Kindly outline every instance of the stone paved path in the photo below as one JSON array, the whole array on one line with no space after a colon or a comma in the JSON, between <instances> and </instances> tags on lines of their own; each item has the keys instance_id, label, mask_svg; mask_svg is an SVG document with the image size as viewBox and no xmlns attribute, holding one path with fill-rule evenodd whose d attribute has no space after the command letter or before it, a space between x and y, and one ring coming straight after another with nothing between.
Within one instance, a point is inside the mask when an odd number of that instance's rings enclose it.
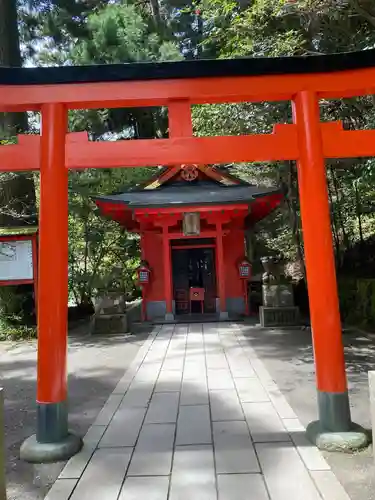
<instances>
[{"instance_id":1,"label":"stone paved path","mask_svg":"<svg viewBox=\"0 0 375 500\"><path fill-rule=\"evenodd\" d=\"M50 500L298 500L350 500L319 451L306 440L303 427L254 351L242 335L241 324L216 324L165 325L154 330L119 383L86 435L84 450L70 460L46 498Z\"/></svg>"}]
</instances>

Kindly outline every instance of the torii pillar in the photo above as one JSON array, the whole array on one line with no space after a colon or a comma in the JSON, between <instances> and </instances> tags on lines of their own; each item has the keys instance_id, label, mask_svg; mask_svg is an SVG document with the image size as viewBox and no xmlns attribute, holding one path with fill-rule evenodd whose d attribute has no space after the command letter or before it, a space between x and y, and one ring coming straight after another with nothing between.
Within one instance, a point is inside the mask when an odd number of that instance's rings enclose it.
<instances>
[{"instance_id":1,"label":"torii pillar","mask_svg":"<svg viewBox=\"0 0 375 500\"><path fill-rule=\"evenodd\" d=\"M352 423L351 419L346 374L334 255L333 249L325 163L321 127L319 102L318 97L314 92L302 91L296 97L293 103L294 121L297 125L299 150L298 173L301 213L312 330L318 400L318 408L319 420L310 424L307 429L307 435L319 448L331 451L345 451L362 448L368 444L368 437L362 428Z\"/></svg>"},{"instance_id":2,"label":"torii pillar","mask_svg":"<svg viewBox=\"0 0 375 500\"><path fill-rule=\"evenodd\" d=\"M78 452L82 445L82 440L68 432L67 388L67 326L68 282L68 170L65 164L65 146L67 123L67 109L61 104L42 105L41 114L42 118L40 172L39 278L38 301L38 350L37 373L37 432L23 443L20 453L22 459L35 463L53 462L66 460Z\"/></svg>"}]
</instances>

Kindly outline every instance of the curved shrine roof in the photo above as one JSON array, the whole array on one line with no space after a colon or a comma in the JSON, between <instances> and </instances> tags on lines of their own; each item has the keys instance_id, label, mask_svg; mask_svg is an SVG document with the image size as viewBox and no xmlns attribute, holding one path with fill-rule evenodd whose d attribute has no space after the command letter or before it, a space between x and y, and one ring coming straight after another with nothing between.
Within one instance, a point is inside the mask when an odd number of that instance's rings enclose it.
<instances>
[{"instance_id":1,"label":"curved shrine roof","mask_svg":"<svg viewBox=\"0 0 375 500\"><path fill-rule=\"evenodd\" d=\"M171 214L177 208L187 207L187 211L193 209L197 211L207 206L220 207L228 206L228 210L232 206L249 206L249 212L245 220L245 226L251 226L267 216L278 207L282 200L283 195L279 189L260 187L243 183L233 186L227 186L210 181L200 181L196 183L183 183L179 182L166 184L156 189L148 190L131 190L123 193L104 196L98 196L93 198L102 216L112 219L128 229L135 231L139 229L138 222L133 215L135 210L148 210L154 213L159 209L170 209Z\"/></svg>"},{"instance_id":2,"label":"curved shrine roof","mask_svg":"<svg viewBox=\"0 0 375 500\"><path fill-rule=\"evenodd\" d=\"M255 199L274 194L280 194L280 190L273 188L261 188L251 185L223 186L218 183L206 182L200 182L197 184L187 184L182 185L170 184L154 190L136 190L112 195L96 197L94 201L99 201L111 203L118 203L126 205L131 209L185 206L199 206L246 203L251 204Z\"/></svg>"}]
</instances>

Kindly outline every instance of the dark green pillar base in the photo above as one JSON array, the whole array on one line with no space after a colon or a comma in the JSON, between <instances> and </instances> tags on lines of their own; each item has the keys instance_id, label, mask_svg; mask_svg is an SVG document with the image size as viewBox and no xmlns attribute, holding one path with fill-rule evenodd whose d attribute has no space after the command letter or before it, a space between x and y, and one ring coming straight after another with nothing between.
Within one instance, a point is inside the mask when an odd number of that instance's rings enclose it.
<instances>
[{"instance_id":1,"label":"dark green pillar base","mask_svg":"<svg viewBox=\"0 0 375 500\"><path fill-rule=\"evenodd\" d=\"M307 426L306 433L308 439L321 450L332 452L352 453L365 448L371 443L371 436L368 431L357 424L353 423L351 425L351 429L346 431L328 431L323 429L320 421L314 421Z\"/></svg>"},{"instance_id":2,"label":"dark green pillar base","mask_svg":"<svg viewBox=\"0 0 375 500\"><path fill-rule=\"evenodd\" d=\"M351 420L348 392L346 391L342 393L333 393L318 391L318 404L319 420L323 429L329 432L331 431L338 432L345 432L350 430L352 425Z\"/></svg>"},{"instance_id":3,"label":"dark green pillar base","mask_svg":"<svg viewBox=\"0 0 375 500\"><path fill-rule=\"evenodd\" d=\"M65 461L77 453L82 447L82 439L68 432L68 421L67 402L63 401L58 403L38 403L37 408L37 432L22 444L20 452L20 458L28 462L35 463L48 463L61 461Z\"/></svg>"},{"instance_id":4,"label":"dark green pillar base","mask_svg":"<svg viewBox=\"0 0 375 500\"><path fill-rule=\"evenodd\" d=\"M308 439L320 449L333 452L352 452L357 451L368 446L371 440L368 432L357 424L352 423L351 419L348 392L338 393L331 393L318 391L318 399L319 421L312 422L308 426L306 432Z\"/></svg>"},{"instance_id":5,"label":"dark green pillar base","mask_svg":"<svg viewBox=\"0 0 375 500\"><path fill-rule=\"evenodd\" d=\"M29 437L22 445L20 451L20 458L27 462L39 464L66 461L81 450L83 443L81 438L72 434L68 434L65 438L58 442L52 443L41 443L37 441L36 435Z\"/></svg>"},{"instance_id":6,"label":"dark green pillar base","mask_svg":"<svg viewBox=\"0 0 375 500\"><path fill-rule=\"evenodd\" d=\"M37 403L37 425L36 436L39 443L56 443L65 438L68 434L68 410L66 401L62 401L58 403Z\"/></svg>"}]
</instances>

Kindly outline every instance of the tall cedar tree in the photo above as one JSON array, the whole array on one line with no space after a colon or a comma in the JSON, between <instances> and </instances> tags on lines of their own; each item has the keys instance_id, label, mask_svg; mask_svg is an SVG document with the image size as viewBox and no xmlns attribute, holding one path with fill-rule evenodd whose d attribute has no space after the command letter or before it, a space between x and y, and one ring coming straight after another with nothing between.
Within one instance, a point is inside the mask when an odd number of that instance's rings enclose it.
<instances>
[{"instance_id":1,"label":"tall cedar tree","mask_svg":"<svg viewBox=\"0 0 375 500\"><path fill-rule=\"evenodd\" d=\"M36 223L36 201L34 181L32 174L14 174L2 173L0 177L0 226L22 226ZM22 65L19 38L16 0L0 0L0 66L18 67ZM5 288L0 290L0 307L4 315L14 313L21 318L32 311L32 303L30 286ZM25 113L1 113L0 118L0 139L9 139L19 133L27 130L28 121Z\"/></svg>"}]
</instances>

